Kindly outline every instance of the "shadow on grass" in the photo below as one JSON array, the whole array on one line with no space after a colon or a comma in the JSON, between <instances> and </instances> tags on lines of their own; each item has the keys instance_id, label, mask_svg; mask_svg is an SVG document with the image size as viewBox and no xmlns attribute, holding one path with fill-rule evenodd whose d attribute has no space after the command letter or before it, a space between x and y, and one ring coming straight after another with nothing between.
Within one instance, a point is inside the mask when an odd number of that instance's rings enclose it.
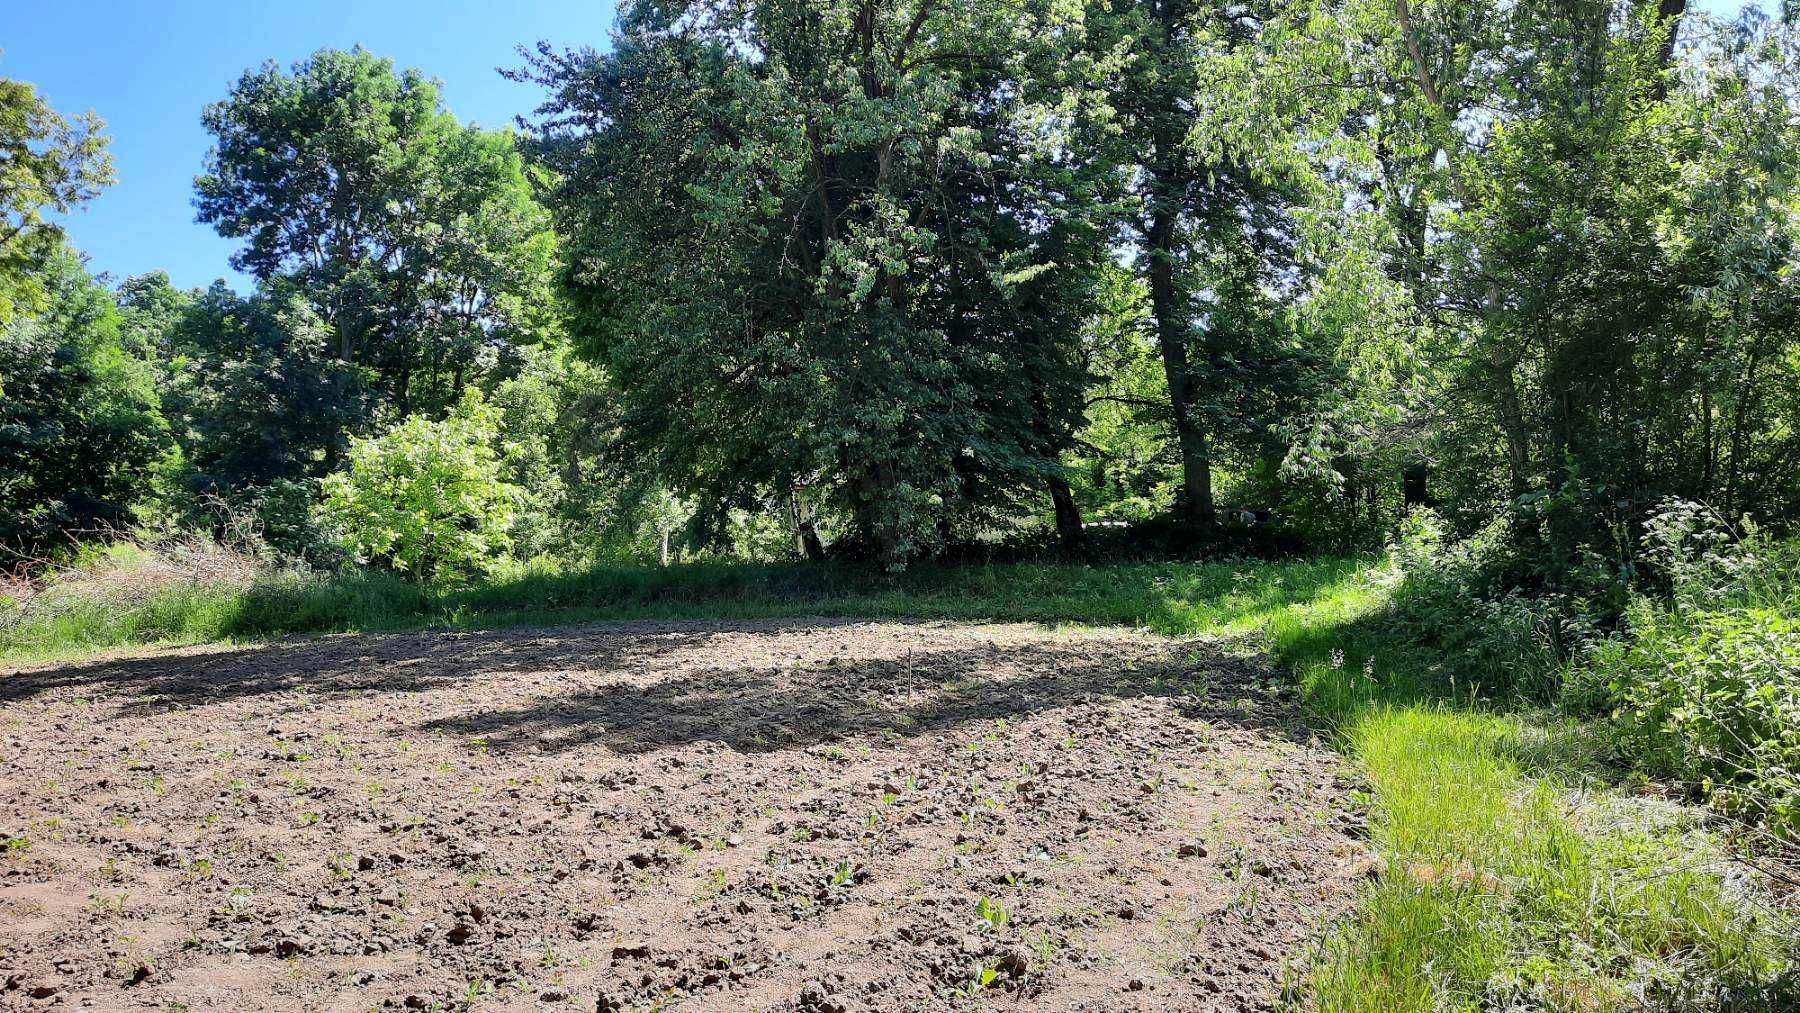
<instances>
[{"instance_id":1,"label":"shadow on grass","mask_svg":"<svg viewBox=\"0 0 1800 1013\"><path fill-rule=\"evenodd\" d=\"M1493 733L1485 746L1527 775L1566 784L1584 783L1617 784L1629 774L1629 765L1619 759L1605 722L1581 722L1557 714L1553 708L1506 692L1496 693L1464 673L1454 658L1422 637L1371 582L1352 579L1322 588L1317 599L1274 610L1263 626L1271 653L1291 672L1303 691L1309 712L1318 723L1346 734L1360 722L1411 709L1447 714L1466 714L1491 719L1485 726Z\"/></svg>"},{"instance_id":2,"label":"shadow on grass","mask_svg":"<svg viewBox=\"0 0 1800 1013\"><path fill-rule=\"evenodd\" d=\"M1274 563L1224 562L1107 565L1057 564L921 565L897 575L845 564L685 564L668 567L606 567L566 574L529 576L506 582L435 592L421 591L383 577L358 573L313 584L253 589L226 634L239 637L441 625L482 628L529 623L615 619L770 619L796 615L976 620L981 619L1146 627L1175 636L1226 626L1245 631L1280 610L1309 600L1366 564L1347 558Z\"/></svg>"}]
</instances>

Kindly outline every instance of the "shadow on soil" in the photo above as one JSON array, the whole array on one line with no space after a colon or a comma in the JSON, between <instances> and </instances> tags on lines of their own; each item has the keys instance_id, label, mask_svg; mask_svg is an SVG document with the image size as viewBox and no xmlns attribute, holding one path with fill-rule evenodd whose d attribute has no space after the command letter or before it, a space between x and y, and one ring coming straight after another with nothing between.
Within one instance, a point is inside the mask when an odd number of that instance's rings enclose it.
<instances>
[{"instance_id":1,"label":"shadow on soil","mask_svg":"<svg viewBox=\"0 0 1800 1013\"><path fill-rule=\"evenodd\" d=\"M801 748L846 737L909 736L1108 699L1170 697L1184 715L1268 734L1308 737L1287 682L1267 660L1208 641L1060 638L1028 643L947 642L940 628L921 626L919 648L871 658L815 644L807 660L781 661L779 638L796 633L842 631L849 640L855 621L814 620L771 623L646 623L463 633L342 635L279 643L254 649L164 655L20 672L0 679L0 705L69 691L114 705L117 717L137 717L252 698L299 707L337 699L455 691L429 710L457 712L420 721L413 731L481 741L487 751L562 751L596 743L628 755L713 740L743 752ZM740 642L718 658L714 641L723 636Z\"/></svg>"}]
</instances>

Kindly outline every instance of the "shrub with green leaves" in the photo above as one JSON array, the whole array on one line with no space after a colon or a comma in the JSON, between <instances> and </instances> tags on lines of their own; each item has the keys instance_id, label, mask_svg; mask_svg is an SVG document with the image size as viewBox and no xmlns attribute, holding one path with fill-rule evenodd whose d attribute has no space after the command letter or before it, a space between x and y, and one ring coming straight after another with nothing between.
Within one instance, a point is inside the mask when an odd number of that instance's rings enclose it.
<instances>
[{"instance_id":1,"label":"shrub with green leaves","mask_svg":"<svg viewBox=\"0 0 1800 1013\"><path fill-rule=\"evenodd\" d=\"M1599 647L1588 663L1572 668L1562 702L1576 711L1611 711L1621 735L1620 752L1654 775L1682 779L1730 814L1762 823L1778 836L1800 841L1800 542L1777 543L1749 527L1742 529L1697 503L1665 503L1645 527L1644 557L1664 592L1641 596L1631 603L1622 632Z\"/></svg>"},{"instance_id":2,"label":"shrub with green leaves","mask_svg":"<svg viewBox=\"0 0 1800 1013\"><path fill-rule=\"evenodd\" d=\"M472 389L449 417L437 422L415 415L380 437L352 440L346 469L323 481L322 519L359 560L387 566L420 581L437 578L456 580L490 572L507 560L511 547L509 529L525 492L505 479L496 446L499 414Z\"/></svg>"},{"instance_id":3,"label":"shrub with green leaves","mask_svg":"<svg viewBox=\"0 0 1800 1013\"><path fill-rule=\"evenodd\" d=\"M1764 820L1777 835L1800 840L1800 614L1771 607L1744 607L1712 612L1681 613L1645 604L1633 611L1633 637L1603 653L1599 666L1619 704L1616 712L1624 735L1625 752L1654 773L1687 780L1709 795L1720 809L1743 817Z\"/></svg>"},{"instance_id":4,"label":"shrub with green leaves","mask_svg":"<svg viewBox=\"0 0 1800 1013\"><path fill-rule=\"evenodd\" d=\"M125 527L132 518L131 508L150 489L154 465L169 449L169 428L159 409L152 368L129 352L120 335L120 314L105 287L88 273L76 252L58 250L33 282L51 302L45 312L0 326L0 544L31 556L64 550L72 533Z\"/></svg>"},{"instance_id":5,"label":"shrub with green leaves","mask_svg":"<svg viewBox=\"0 0 1800 1013\"><path fill-rule=\"evenodd\" d=\"M1571 591L1540 589L1528 594L1513 586L1520 567L1510 529L1502 520L1464 539L1446 538L1440 521L1429 510L1416 510L1409 517L1391 555L1399 580L1383 622L1395 632L1438 649L1442 659L1436 668L1452 695L1541 700L1553 697L1568 659L1598 637L1591 598Z\"/></svg>"}]
</instances>

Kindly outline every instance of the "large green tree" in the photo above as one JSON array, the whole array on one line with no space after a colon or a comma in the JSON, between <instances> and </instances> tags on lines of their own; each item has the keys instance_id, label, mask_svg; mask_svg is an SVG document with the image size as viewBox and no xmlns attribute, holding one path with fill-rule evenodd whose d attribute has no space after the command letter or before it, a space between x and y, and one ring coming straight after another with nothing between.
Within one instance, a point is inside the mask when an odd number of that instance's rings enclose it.
<instances>
[{"instance_id":1,"label":"large green tree","mask_svg":"<svg viewBox=\"0 0 1800 1013\"><path fill-rule=\"evenodd\" d=\"M1108 168L1072 144L1072 125L1091 113L1063 48L1078 27L1067 9L957 0L773 0L769 2L626 3L612 53L541 51L527 72L552 90L539 125L541 155L562 179L556 203L571 262L565 278L585 345L606 361L622 402L621 431L669 486L700 501L703 518L721 519L731 507L794 508L802 526L815 508L836 510L871 553L893 565L955 531L1053 492L1066 536L1080 531L1059 458L1081 416L1079 332L1106 247Z\"/></svg>"},{"instance_id":2,"label":"large green tree","mask_svg":"<svg viewBox=\"0 0 1800 1013\"><path fill-rule=\"evenodd\" d=\"M372 405L395 414L448 410L468 384L508 361L514 345L539 339L553 324L548 286L556 242L511 135L462 124L443 108L438 83L360 50L323 50L285 70L271 64L242 76L225 100L207 108L203 119L216 144L197 183L199 217L225 236L246 241L233 263L254 276L278 302L293 293L309 301L330 331L330 352L372 387Z\"/></svg>"},{"instance_id":3,"label":"large green tree","mask_svg":"<svg viewBox=\"0 0 1800 1013\"><path fill-rule=\"evenodd\" d=\"M90 113L72 122L53 110L29 83L0 77L0 326L18 316L42 310L49 290L44 277L58 269L52 264L63 252L63 228L48 216L65 213L94 197L113 180L113 168L100 121Z\"/></svg>"},{"instance_id":4,"label":"large green tree","mask_svg":"<svg viewBox=\"0 0 1800 1013\"><path fill-rule=\"evenodd\" d=\"M1085 139L1130 172L1134 201L1123 221L1146 292L1149 327L1163 368L1166 401L1159 414L1171 432L1180 479L1173 510L1186 523L1204 525L1214 522L1218 464L1235 458L1239 468L1273 451L1279 422L1306 405L1297 401L1312 363L1283 306L1297 265L1288 208L1295 198L1280 172L1252 165L1237 153L1206 148L1194 142L1195 125L1220 113L1221 97L1210 89L1216 66L1254 43L1277 5L1206 0L1100 0L1085 5L1085 45L1098 70L1093 79L1111 113L1105 132Z\"/></svg>"}]
</instances>

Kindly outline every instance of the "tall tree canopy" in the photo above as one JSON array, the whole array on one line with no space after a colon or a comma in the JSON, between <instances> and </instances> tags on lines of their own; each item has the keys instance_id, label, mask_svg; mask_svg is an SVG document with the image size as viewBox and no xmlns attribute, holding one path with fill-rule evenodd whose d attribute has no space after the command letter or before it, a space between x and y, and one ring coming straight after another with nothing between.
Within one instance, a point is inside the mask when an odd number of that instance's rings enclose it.
<instances>
[{"instance_id":1,"label":"tall tree canopy","mask_svg":"<svg viewBox=\"0 0 1800 1013\"><path fill-rule=\"evenodd\" d=\"M540 121L539 150L562 179L555 202L571 256L566 280L587 346L607 363L623 399L622 432L671 486L701 500L704 516L720 517L724 508L803 501L836 505L874 555L893 563L940 539L958 522L983 518L1052 487L1070 512L1059 458L1079 420L1082 383L1078 339L1108 235L1102 200L1113 184L1105 163L1071 144L1086 99L1063 69L1079 24L1064 7L924 0L839 0L835 2L640 2L623 5L613 53L541 51L526 72L552 89Z\"/></svg>"},{"instance_id":2,"label":"tall tree canopy","mask_svg":"<svg viewBox=\"0 0 1800 1013\"><path fill-rule=\"evenodd\" d=\"M1198 121L1219 114L1208 84L1215 64L1252 45L1278 5L1207 0L1099 0L1085 7L1085 47L1097 71L1092 77L1111 113L1106 133L1085 139L1130 172L1134 200L1123 220L1147 294L1148 323L1164 371L1165 403L1161 414L1173 435L1181 481L1173 508L1189 524L1215 521L1215 460L1238 453L1239 464L1269 450L1278 421L1303 407L1292 402L1311 359L1281 310L1281 294L1296 263L1288 207L1297 197L1276 172L1258 172L1237 155L1204 150L1191 139Z\"/></svg>"},{"instance_id":3,"label":"tall tree canopy","mask_svg":"<svg viewBox=\"0 0 1800 1013\"><path fill-rule=\"evenodd\" d=\"M0 326L17 316L42 310L48 290L43 278L60 270L52 265L64 248L63 228L45 215L65 213L94 197L113 180L113 167L100 120L89 113L72 122L53 110L29 83L0 77Z\"/></svg>"},{"instance_id":4,"label":"tall tree canopy","mask_svg":"<svg viewBox=\"0 0 1800 1013\"><path fill-rule=\"evenodd\" d=\"M1173 545L1269 519L1315 544L1385 536L1408 504L1440 506L1460 534L1491 527L1513 584L1544 587L1629 571L1651 505L1675 495L1781 522L1800 516L1800 335L1795 32L1752 13L1728 25L1689 12L1684 0L629 0L610 51L537 49L513 75L548 90L524 141L455 120L432 80L357 49L249 71L203 116L216 144L197 183L199 217L233 239L256 289L179 292L160 274L128 279L104 314L56 255L54 212L90 195L108 173L95 122L63 122L24 85L4 88L6 223L1 235L12 391L116 359L93 383L152 375L179 454L162 457L155 488L172 500L217 493L239 505L273 497L297 518L355 440L445 416L472 388L501 408L495 460L528 496L508 537L523 555L611 552L605 530L687 532L716 542L871 556L891 566L944 547L1035 532L1048 519L1067 546L1083 539L1082 514L1168 520ZM17 420L8 434L34 446L54 429ZM135 449L120 475L143 476Z\"/></svg>"},{"instance_id":5,"label":"tall tree canopy","mask_svg":"<svg viewBox=\"0 0 1800 1013\"><path fill-rule=\"evenodd\" d=\"M234 496L278 481L322 478L346 447L343 421L366 415L365 392L353 382L352 365L332 355L333 335L312 306L295 294L239 296L221 281L193 300L165 331L163 355L169 365L164 395L166 412L184 449L187 486L197 492Z\"/></svg>"},{"instance_id":6,"label":"tall tree canopy","mask_svg":"<svg viewBox=\"0 0 1800 1013\"><path fill-rule=\"evenodd\" d=\"M331 332L331 353L371 382L376 404L402 416L412 410L445 411L472 379L506 360L515 344L537 340L554 318L547 288L556 248L547 214L535 203L527 170L510 134L463 125L443 108L437 83L359 50L322 50L286 71L272 64L242 76L227 99L206 109L204 123L216 142L205 173L196 180L199 219L247 245L232 260L282 300L290 292L309 301Z\"/></svg>"}]
</instances>

